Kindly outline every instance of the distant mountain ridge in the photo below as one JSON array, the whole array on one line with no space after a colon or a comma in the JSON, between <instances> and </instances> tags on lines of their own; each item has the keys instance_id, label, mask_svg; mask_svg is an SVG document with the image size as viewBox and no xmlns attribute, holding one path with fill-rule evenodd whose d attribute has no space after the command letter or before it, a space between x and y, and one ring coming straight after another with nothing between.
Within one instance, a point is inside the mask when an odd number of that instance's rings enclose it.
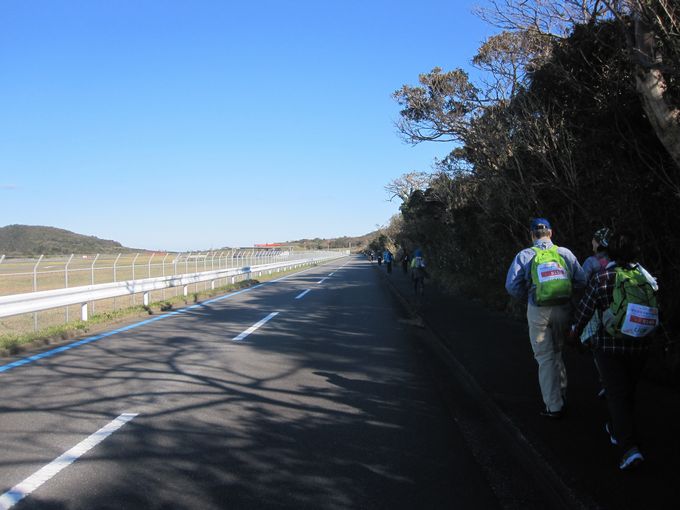
<instances>
[{"instance_id":1,"label":"distant mountain ridge","mask_svg":"<svg viewBox=\"0 0 680 510\"><path fill-rule=\"evenodd\" d=\"M0 228L0 255L12 256L63 255L74 253L86 254L97 253L107 253L132 251L132 249L123 247L121 243L111 240L101 239L97 237L78 234L70 231L53 227L22 225L9 225Z\"/></svg>"},{"instance_id":2,"label":"distant mountain ridge","mask_svg":"<svg viewBox=\"0 0 680 510\"><path fill-rule=\"evenodd\" d=\"M325 249L329 247L332 249L343 248L347 248L351 246L353 252L354 250L365 248L372 239L377 236L378 232L376 231L360 236L345 236L337 238L325 238L303 239L292 241L288 241L282 244L297 246L303 248L318 249Z\"/></svg>"},{"instance_id":3,"label":"distant mountain ridge","mask_svg":"<svg viewBox=\"0 0 680 510\"><path fill-rule=\"evenodd\" d=\"M63 229L46 226L18 225L14 224L0 227L0 256L4 255L8 257L32 257L41 255L50 256L56 255L110 253L138 251L148 251L143 249L127 248L117 241L101 239L95 236L88 236L76 233ZM289 241L283 244L309 249L344 248L351 246L353 251L366 247L369 241L376 236L376 231L362 236L331 238L318 238Z\"/></svg>"}]
</instances>

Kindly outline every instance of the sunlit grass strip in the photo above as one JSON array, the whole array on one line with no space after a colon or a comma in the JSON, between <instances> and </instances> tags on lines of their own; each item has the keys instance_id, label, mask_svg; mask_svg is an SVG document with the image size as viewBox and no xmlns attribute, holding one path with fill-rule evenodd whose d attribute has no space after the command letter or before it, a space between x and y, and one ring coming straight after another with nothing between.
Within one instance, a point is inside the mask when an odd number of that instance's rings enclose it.
<instances>
[{"instance_id":1,"label":"sunlit grass strip","mask_svg":"<svg viewBox=\"0 0 680 510\"><path fill-rule=\"evenodd\" d=\"M152 314L158 311L169 311L176 305L185 305L191 302L199 302L223 294L255 285L261 282L270 280L300 271L300 269L277 272L273 271L271 275L265 272L256 280L245 280L223 286L191 293L186 297L179 295L151 303L148 308L140 305L127 307L91 315L88 321L72 321L66 324L56 325L29 332L6 333L0 335L0 356L5 356L17 353L21 347L31 344L48 344L52 342L74 338L89 331L94 325L107 325L123 319L140 315L144 313Z\"/></svg>"}]
</instances>

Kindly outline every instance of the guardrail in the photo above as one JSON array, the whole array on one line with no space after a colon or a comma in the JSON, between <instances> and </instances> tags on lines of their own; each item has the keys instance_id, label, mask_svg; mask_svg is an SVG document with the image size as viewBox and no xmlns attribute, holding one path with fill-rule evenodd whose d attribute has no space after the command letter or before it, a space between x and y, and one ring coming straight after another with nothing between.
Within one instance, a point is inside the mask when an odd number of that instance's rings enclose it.
<instances>
[{"instance_id":1,"label":"guardrail","mask_svg":"<svg viewBox=\"0 0 680 510\"><path fill-rule=\"evenodd\" d=\"M317 252L317 255L306 258L235 268L229 268L142 279L33 292L4 296L0 296L0 318L81 304L81 320L86 321L88 317L88 302L142 293L144 305L149 306L149 292L181 286L186 297L189 285L202 282L212 282L212 288L216 287L214 281L225 278L231 278L233 284L237 276L297 268L301 266L347 256L349 253L327 252Z\"/></svg>"}]
</instances>

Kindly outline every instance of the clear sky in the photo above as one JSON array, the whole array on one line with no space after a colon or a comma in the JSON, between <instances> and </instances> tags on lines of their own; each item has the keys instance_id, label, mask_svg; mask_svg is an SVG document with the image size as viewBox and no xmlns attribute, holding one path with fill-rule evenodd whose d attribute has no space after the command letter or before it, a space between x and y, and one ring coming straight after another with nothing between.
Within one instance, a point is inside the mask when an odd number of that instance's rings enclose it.
<instances>
[{"instance_id":1,"label":"clear sky","mask_svg":"<svg viewBox=\"0 0 680 510\"><path fill-rule=\"evenodd\" d=\"M367 233L397 212L399 203L389 201L383 185L409 170L429 171L433 158L445 155L452 147L440 144L405 145L393 127L399 110L390 93L436 66L468 68L477 47L494 30L470 13L475 2L447 0L272 0L246 1L96 0L3 0L0 4L0 226L14 223L52 226L122 242L126 246L151 249L183 250Z\"/></svg>"}]
</instances>

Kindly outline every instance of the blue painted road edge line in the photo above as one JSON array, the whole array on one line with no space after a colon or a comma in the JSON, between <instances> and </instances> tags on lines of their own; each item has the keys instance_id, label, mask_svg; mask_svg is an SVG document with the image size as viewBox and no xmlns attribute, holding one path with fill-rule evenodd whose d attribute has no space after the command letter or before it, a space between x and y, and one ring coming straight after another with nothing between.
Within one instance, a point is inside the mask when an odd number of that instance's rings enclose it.
<instances>
[{"instance_id":1,"label":"blue painted road edge line","mask_svg":"<svg viewBox=\"0 0 680 510\"><path fill-rule=\"evenodd\" d=\"M159 316L123 327L90 337L56 348L0 366L0 373L6 372L15 368L36 362L42 359L48 358L77 347L97 341L114 335L123 332L128 331L147 324L187 312L194 309L244 293L274 282L273 281L259 284L252 287L228 294L199 303Z\"/></svg>"},{"instance_id":2,"label":"blue painted road edge line","mask_svg":"<svg viewBox=\"0 0 680 510\"><path fill-rule=\"evenodd\" d=\"M30 364L43 359L48 358L77 347L97 341L122 332L128 331L147 324L170 317L216 302L247 292L254 290L263 286L275 283L306 272L311 270L318 266L316 266L273 280L261 283L251 287L202 302L162 315L143 321L87 338L53 349L0 366L0 373L6 372L18 367Z\"/></svg>"}]
</instances>

